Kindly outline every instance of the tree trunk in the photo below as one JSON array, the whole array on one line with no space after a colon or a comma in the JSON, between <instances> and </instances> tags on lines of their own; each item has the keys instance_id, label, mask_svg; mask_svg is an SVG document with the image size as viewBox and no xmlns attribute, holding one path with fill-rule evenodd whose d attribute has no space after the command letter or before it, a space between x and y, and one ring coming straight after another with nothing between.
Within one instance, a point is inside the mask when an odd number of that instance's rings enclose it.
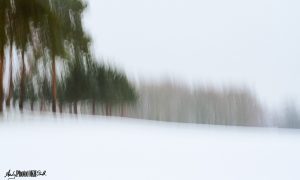
<instances>
[{"instance_id":1,"label":"tree trunk","mask_svg":"<svg viewBox=\"0 0 300 180\"><path fill-rule=\"evenodd\" d=\"M95 99L93 99L92 106L92 114L95 115L95 109L96 103Z\"/></svg>"},{"instance_id":2,"label":"tree trunk","mask_svg":"<svg viewBox=\"0 0 300 180\"><path fill-rule=\"evenodd\" d=\"M74 104L74 114L77 114L77 101L75 101Z\"/></svg>"},{"instance_id":3,"label":"tree trunk","mask_svg":"<svg viewBox=\"0 0 300 180\"><path fill-rule=\"evenodd\" d=\"M31 111L34 111L34 102L32 100L30 104L31 108Z\"/></svg>"},{"instance_id":4,"label":"tree trunk","mask_svg":"<svg viewBox=\"0 0 300 180\"><path fill-rule=\"evenodd\" d=\"M4 73L3 75L4 69L4 49L1 49L0 52L0 112L4 111L3 110L3 102L4 96L3 83L3 79Z\"/></svg>"},{"instance_id":5,"label":"tree trunk","mask_svg":"<svg viewBox=\"0 0 300 180\"><path fill-rule=\"evenodd\" d=\"M24 54L24 50L22 50L22 66L21 75L20 90L20 95L19 108L22 112L23 109L23 104L25 92L25 65Z\"/></svg>"},{"instance_id":6,"label":"tree trunk","mask_svg":"<svg viewBox=\"0 0 300 180\"><path fill-rule=\"evenodd\" d=\"M105 106L106 116L109 116L109 108L107 103Z\"/></svg>"},{"instance_id":7,"label":"tree trunk","mask_svg":"<svg viewBox=\"0 0 300 180\"><path fill-rule=\"evenodd\" d=\"M55 59L55 55L52 55L52 112L56 112L56 68Z\"/></svg>"},{"instance_id":8,"label":"tree trunk","mask_svg":"<svg viewBox=\"0 0 300 180\"><path fill-rule=\"evenodd\" d=\"M112 116L112 106L113 105L109 104L109 116Z\"/></svg>"},{"instance_id":9,"label":"tree trunk","mask_svg":"<svg viewBox=\"0 0 300 180\"><path fill-rule=\"evenodd\" d=\"M16 100L17 99L13 98L13 108L15 108L16 104Z\"/></svg>"},{"instance_id":10,"label":"tree trunk","mask_svg":"<svg viewBox=\"0 0 300 180\"><path fill-rule=\"evenodd\" d=\"M40 111L43 111L44 109L44 99L42 97L40 105Z\"/></svg>"},{"instance_id":11,"label":"tree trunk","mask_svg":"<svg viewBox=\"0 0 300 180\"><path fill-rule=\"evenodd\" d=\"M72 103L69 103L69 113L72 114Z\"/></svg>"},{"instance_id":12,"label":"tree trunk","mask_svg":"<svg viewBox=\"0 0 300 180\"><path fill-rule=\"evenodd\" d=\"M125 105L121 104L121 117L124 117L124 106Z\"/></svg>"},{"instance_id":13,"label":"tree trunk","mask_svg":"<svg viewBox=\"0 0 300 180\"><path fill-rule=\"evenodd\" d=\"M63 111L63 104L60 100L59 105L59 109L61 115Z\"/></svg>"},{"instance_id":14,"label":"tree trunk","mask_svg":"<svg viewBox=\"0 0 300 180\"><path fill-rule=\"evenodd\" d=\"M10 46L10 60L9 75L9 85L8 96L6 100L6 106L9 107L10 105L11 98L13 94L13 79L12 75L13 59L13 44L11 41Z\"/></svg>"}]
</instances>

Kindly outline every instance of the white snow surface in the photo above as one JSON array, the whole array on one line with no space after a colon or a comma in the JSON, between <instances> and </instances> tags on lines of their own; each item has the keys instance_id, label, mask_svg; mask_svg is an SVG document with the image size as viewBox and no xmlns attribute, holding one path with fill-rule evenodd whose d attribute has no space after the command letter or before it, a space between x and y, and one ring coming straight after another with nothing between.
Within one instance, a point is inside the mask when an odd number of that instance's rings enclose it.
<instances>
[{"instance_id":1,"label":"white snow surface","mask_svg":"<svg viewBox=\"0 0 300 180\"><path fill-rule=\"evenodd\" d=\"M47 176L35 178L15 178L24 180L28 179L35 180L85 180L89 179L110 180L300 180L299 168L300 158L300 131L283 129L261 128L230 127L174 123L131 119L125 118L82 115L77 116L71 115L62 115L40 114L8 112L1 116L0 129L0 180L4 179L5 173L9 170L47 170Z\"/></svg>"}]
</instances>

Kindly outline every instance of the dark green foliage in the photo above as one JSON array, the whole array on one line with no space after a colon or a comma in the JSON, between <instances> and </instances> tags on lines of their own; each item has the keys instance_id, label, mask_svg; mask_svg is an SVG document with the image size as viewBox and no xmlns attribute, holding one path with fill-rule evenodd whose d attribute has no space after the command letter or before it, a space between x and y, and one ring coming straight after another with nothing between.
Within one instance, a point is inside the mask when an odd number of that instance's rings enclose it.
<instances>
[{"instance_id":1,"label":"dark green foliage","mask_svg":"<svg viewBox=\"0 0 300 180\"><path fill-rule=\"evenodd\" d=\"M136 93L134 89L127 79L125 75L111 68L107 68L106 66L98 64L96 62L88 60L86 64L82 61L76 61L76 60L69 63L66 72L66 74L62 81L62 86L66 88L64 88L65 93L65 98L67 102L72 103L85 100L89 100L93 102L93 107L95 102L103 104L112 105L122 104L134 102L136 99Z\"/></svg>"},{"instance_id":2,"label":"dark green foliage","mask_svg":"<svg viewBox=\"0 0 300 180\"><path fill-rule=\"evenodd\" d=\"M73 61L75 62L70 62L66 71L66 75L64 79L66 95L65 99L69 102L77 102L77 101L86 99L89 85L89 82L86 68L82 61Z\"/></svg>"},{"instance_id":3,"label":"dark green foliage","mask_svg":"<svg viewBox=\"0 0 300 180\"><path fill-rule=\"evenodd\" d=\"M99 85L97 84L103 84L105 80L105 76L104 74L105 70L104 66L100 65L99 66L96 62L89 60L87 64L87 72L89 87L87 92L87 99L98 101L101 101L103 98L103 89L99 88Z\"/></svg>"},{"instance_id":4,"label":"dark green foliage","mask_svg":"<svg viewBox=\"0 0 300 180\"><path fill-rule=\"evenodd\" d=\"M125 74L118 72L118 71L111 68L108 68L104 73L104 81L103 85L104 91L103 98L103 102L109 104L121 104L133 102L136 100L136 94L134 89L130 84L125 75Z\"/></svg>"},{"instance_id":5,"label":"dark green foliage","mask_svg":"<svg viewBox=\"0 0 300 180\"><path fill-rule=\"evenodd\" d=\"M28 78L26 80L25 98L31 102L35 102L36 101L38 97L36 92L35 89L34 82Z\"/></svg>"},{"instance_id":6,"label":"dark green foliage","mask_svg":"<svg viewBox=\"0 0 300 180\"><path fill-rule=\"evenodd\" d=\"M115 69L101 65L96 63L92 63L88 69L89 79L89 84L88 99L94 99L99 102L106 104L110 104L127 103L134 102L136 99L136 93L133 87L129 82L125 74Z\"/></svg>"},{"instance_id":7,"label":"dark green foliage","mask_svg":"<svg viewBox=\"0 0 300 180\"><path fill-rule=\"evenodd\" d=\"M117 71L115 77L114 75L113 86L115 90L115 98L117 103L122 103L120 104L127 103L131 103L136 101L137 97L135 90L131 84L129 82L125 74L117 73Z\"/></svg>"},{"instance_id":8,"label":"dark green foliage","mask_svg":"<svg viewBox=\"0 0 300 180\"><path fill-rule=\"evenodd\" d=\"M47 102L48 101L50 102L52 96L51 95L51 89L50 82L45 74L43 77L39 77L38 80L38 95L39 99L41 99Z\"/></svg>"},{"instance_id":9,"label":"dark green foliage","mask_svg":"<svg viewBox=\"0 0 300 180\"><path fill-rule=\"evenodd\" d=\"M33 83L32 79L26 78L25 91L25 99L29 101L30 102L30 106L32 111L34 110L34 102L38 100L37 99L38 97L36 92L35 91L34 81Z\"/></svg>"},{"instance_id":10,"label":"dark green foliage","mask_svg":"<svg viewBox=\"0 0 300 180\"><path fill-rule=\"evenodd\" d=\"M57 96L58 100L60 103L64 103L66 100L66 86L63 81L63 80L59 81L58 80L57 87Z\"/></svg>"}]
</instances>

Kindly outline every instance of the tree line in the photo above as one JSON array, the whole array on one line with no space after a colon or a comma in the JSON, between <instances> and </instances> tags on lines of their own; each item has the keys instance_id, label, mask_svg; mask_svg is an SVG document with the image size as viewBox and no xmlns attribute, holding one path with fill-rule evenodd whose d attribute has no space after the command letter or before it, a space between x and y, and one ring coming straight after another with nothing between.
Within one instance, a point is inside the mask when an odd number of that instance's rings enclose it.
<instances>
[{"instance_id":1,"label":"tree line","mask_svg":"<svg viewBox=\"0 0 300 180\"><path fill-rule=\"evenodd\" d=\"M82 19L83 14L87 7L87 3L83 0L0 0L0 112L3 112L3 103L8 108L17 106L22 111L27 104L32 111L39 105L39 110L57 112L62 112L67 109L73 113L79 113L78 106L81 112L95 114L118 115L138 118L170 121L235 125L246 125L257 126L266 124L264 109L253 93L247 89L231 88L218 89L209 87L199 87L191 89L172 82L131 84L125 73L111 66L99 63L92 54L90 48L92 40L84 30ZM284 121L272 120L281 127L300 127L299 122L300 113L294 108L289 107L278 119L284 119ZM4 85L4 79L8 79L8 86ZM7 71L8 77L3 77ZM18 67L14 62L16 58ZM7 88L7 93L3 90Z\"/></svg>"},{"instance_id":2,"label":"tree line","mask_svg":"<svg viewBox=\"0 0 300 180\"><path fill-rule=\"evenodd\" d=\"M51 108L52 112L56 112L58 103L60 112L64 103L72 104L74 107L74 113L77 113L77 105L78 101L88 100L92 101L94 114L96 101L106 104L107 108L107 114L109 114L112 105L119 103L121 104L134 101L136 97L134 89L127 79L126 75L114 68L96 63L90 49L91 39L85 32L82 23L82 16L87 6L87 2L80 0L30 0L26 1L22 0L0 0L0 112L3 111L3 101L9 107L12 100L14 106L17 101L20 110L23 110L25 101L30 102L31 109L34 109L34 104L38 99L40 102L40 109L43 110L47 104L51 104ZM8 92L5 96L4 87L4 81L5 63L9 63L9 78ZM13 74L13 61L16 55L21 69L16 70L17 74ZM61 73L57 73L58 64L62 64L62 69Z\"/></svg>"},{"instance_id":3,"label":"tree line","mask_svg":"<svg viewBox=\"0 0 300 180\"><path fill-rule=\"evenodd\" d=\"M77 114L78 103L85 102L91 106L91 111L86 113L96 114L96 104L101 104L105 106L106 111L106 115L111 115L112 106L129 104L135 102L137 98L136 91L125 75L125 74L115 68L89 60L85 61L71 61L61 64L62 68L61 77L57 77L57 101L59 112L62 113L65 106L69 106L69 112ZM24 101L30 105L30 109L33 111L38 104L39 106L39 111L48 111L48 107L52 99L50 76L51 72L47 71L48 68L36 68L38 65L30 69L31 70L26 77L25 84L25 96ZM20 90L18 89L20 82L20 78L16 78L14 82L15 86L13 96L13 105L15 108L16 101L20 101ZM48 65L41 65L47 67Z\"/></svg>"}]
</instances>

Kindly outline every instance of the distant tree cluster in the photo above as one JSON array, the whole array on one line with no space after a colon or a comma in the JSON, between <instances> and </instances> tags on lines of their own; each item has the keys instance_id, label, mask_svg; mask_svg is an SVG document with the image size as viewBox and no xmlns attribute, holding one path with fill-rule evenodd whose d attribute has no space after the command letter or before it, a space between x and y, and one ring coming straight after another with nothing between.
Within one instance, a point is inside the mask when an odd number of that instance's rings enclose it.
<instances>
[{"instance_id":1,"label":"distant tree cluster","mask_svg":"<svg viewBox=\"0 0 300 180\"><path fill-rule=\"evenodd\" d=\"M289 102L284 106L280 112L274 113L273 114L272 123L273 121L273 126L281 128L295 128L300 129L300 112L295 103L291 102ZM275 113L275 117L274 115Z\"/></svg>"},{"instance_id":2,"label":"distant tree cluster","mask_svg":"<svg viewBox=\"0 0 300 180\"><path fill-rule=\"evenodd\" d=\"M185 85L181 85L177 83L173 83L172 81L163 81L159 83L141 83L138 89L139 95L139 99L136 106L129 109L129 116L140 118L167 121L184 122L208 124L231 125L262 126L263 124L263 109L256 97L252 92L245 88L225 88L221 89L210 87L189 88Z\"/></svg>"}]
</instances>

